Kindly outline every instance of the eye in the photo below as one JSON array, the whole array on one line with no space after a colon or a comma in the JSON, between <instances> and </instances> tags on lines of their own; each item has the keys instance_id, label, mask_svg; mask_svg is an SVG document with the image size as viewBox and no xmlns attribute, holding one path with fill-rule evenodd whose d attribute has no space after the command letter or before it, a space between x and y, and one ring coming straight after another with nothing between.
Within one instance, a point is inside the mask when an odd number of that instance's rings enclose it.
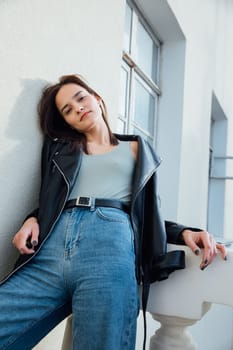
<instances>
[{"instance_id":1,"label":"eye","mask_svg":"<svg viewBox=\"0 0 233 350\"><path fill-rule=\"evenodd\" d=\"M63 113L64 115L68 115L71 111L71 108L64 110Z\"/></svg>"},{"instance_id":2,"label":"eye","mask_svg":"<svg viewBox=\"0 0 233 350\"><path fill-rule=\"evenodd\" d=\"M78 103L79 102L85 99L86 96L84 94L82 97L81 95L78 99Z\"/></svg>"}]
</instances>

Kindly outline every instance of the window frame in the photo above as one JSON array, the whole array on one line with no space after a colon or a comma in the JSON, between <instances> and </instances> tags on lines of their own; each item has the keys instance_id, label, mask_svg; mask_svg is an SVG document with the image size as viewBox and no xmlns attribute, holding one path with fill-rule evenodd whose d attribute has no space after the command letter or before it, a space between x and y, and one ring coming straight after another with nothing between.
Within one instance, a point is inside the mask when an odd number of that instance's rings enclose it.
<instances>
[{"instance_id":1,"label":"window frame","mask_svg":"<svg viewBox=\"0 0 233 350\"><path fill-rule=\"evenodd\" d=\"M127 0L126 4L131 10L131 18L129 38L129 53L123 48L122 61L121 68L127 72L128 76L126 83L126 94L125 98L126 104L125 109L126 115L123 116L119 114L118 118L124 126L124 133L132 133L135 127L139 130L139 133L143 133L148 141L153 145L156 145L158 120L158 112L159 96L161 95L160 80L160 67L161 47L161 43L152 30L142 13L137 6L132 0ZM152 40L154 45L157 47L157 51L156 64L157 64L155 81L149 76L143 70L137 63L135 54L136 48L136 34L139 21L144 28ZM139 80L145 89L154 97L155 101L153 120L153 130L149 132L142 128L135 122L133 117L135 108L135 88L136 80Z\"/></svg>"}]
</instances>

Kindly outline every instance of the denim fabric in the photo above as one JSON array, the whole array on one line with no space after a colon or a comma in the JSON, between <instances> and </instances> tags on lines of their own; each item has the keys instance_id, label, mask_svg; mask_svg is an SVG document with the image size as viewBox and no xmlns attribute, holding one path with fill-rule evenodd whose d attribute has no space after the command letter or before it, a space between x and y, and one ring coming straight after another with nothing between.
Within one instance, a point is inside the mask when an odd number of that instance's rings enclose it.
<instances>
[{"instance_id":1,"label":"denim fabric","mask_svg":"<svg viewBox=\"0 0 233 350\"><path fill-rule=\"evenodd\" d=\"M128 214L120 210L112 208L98 208L93 211L83 208L75 208L64 211L50 236L34 259L16 273L0 287L0 350L29 350L57 324L73 311L73 350L135 350L136 322L139 307L138 298L138 289L135 274L135 260L133 234Z\"/></svg>"}]
</instances>

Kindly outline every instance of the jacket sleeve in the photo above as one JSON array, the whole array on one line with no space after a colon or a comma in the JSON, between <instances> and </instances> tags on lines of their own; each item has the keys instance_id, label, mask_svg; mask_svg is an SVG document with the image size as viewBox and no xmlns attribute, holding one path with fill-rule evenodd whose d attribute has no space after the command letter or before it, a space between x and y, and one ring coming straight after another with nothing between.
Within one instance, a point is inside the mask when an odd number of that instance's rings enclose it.
<instances>
[{"instance_id":1,"label":"jacket sleeve","mask_svg":"<svg viewBox=\"0 0 233 350\"><path fill-rule=\"evenodd\" d=\"M41 155L41 187L43 181L45 172L46 170L46 166L49 160L50 149L50 145L51 141L47 138L45 138L43 143ZM35 217L38 218L39 208L37 208L33 210L25 217L24 221L31 217Z\"/></svg>"},{"instance_id":2,"label":"jacket sleeve","mask_svg":"<svg viewBox=\"0 0 233 350\"><path fill-rule=\"evenodd\" d=\"M188 229L197 232L202 231L202 229L198 228L190 227L177 223L169 221L165 221L165 227L167 238L167 242L169 243L176 244L180 244L184 245L185 244L182 237L182 232L186 229Z\"/></svg>"}]
</instances>

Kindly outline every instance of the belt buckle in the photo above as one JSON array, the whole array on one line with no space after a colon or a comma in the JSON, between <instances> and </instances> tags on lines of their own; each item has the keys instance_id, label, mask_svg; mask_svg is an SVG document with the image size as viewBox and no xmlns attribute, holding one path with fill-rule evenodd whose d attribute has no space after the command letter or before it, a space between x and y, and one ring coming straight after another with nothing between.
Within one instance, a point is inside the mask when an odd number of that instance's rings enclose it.
<instances>
[{"instance_id":1,"label":"belt buckle","mask_svg":"<svg viewBox=\"0 0 233 350\"><path fill-rule=\"evenodd\" d=\"M76 206L91 207L92 203L92 198L90 197L85 197L79 196L81 197L77 197L76 202Z\"/></svg>"}]
</instances>

